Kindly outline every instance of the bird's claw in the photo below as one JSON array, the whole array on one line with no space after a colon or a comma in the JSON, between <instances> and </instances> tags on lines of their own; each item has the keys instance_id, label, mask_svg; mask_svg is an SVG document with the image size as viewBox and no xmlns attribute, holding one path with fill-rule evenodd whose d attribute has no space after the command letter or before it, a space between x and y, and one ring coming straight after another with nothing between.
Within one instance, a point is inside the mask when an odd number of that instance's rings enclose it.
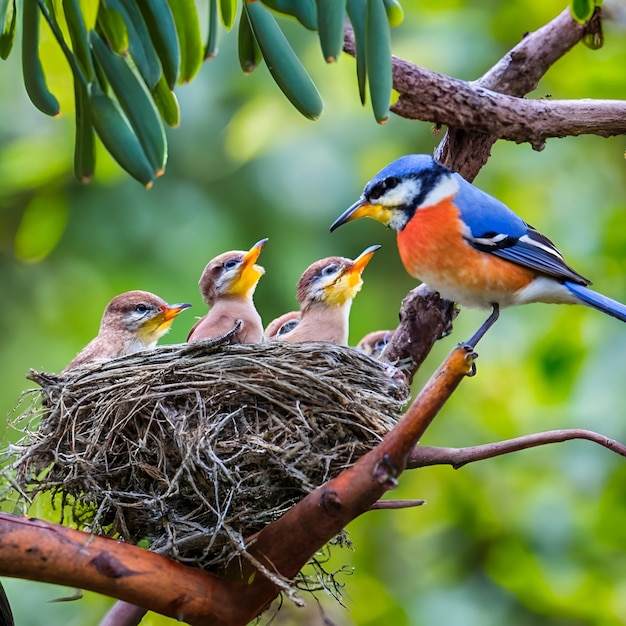
<instances>
[{"instance_id":1,"label":"bird's claw","mask_svg":"<svg viewBox=\"0 0 626 626\"><path fill-rule=\"evenodd\" d=\"M463 342L463 343L458 344L458 348L464 350L465 354L464 359L465 359L468 370L466 374L468 377L472 377L476 375L477 371L475 360L478 358L478 354L475 350L473 346L468 343Z\"/></svg>"}]
</instances>

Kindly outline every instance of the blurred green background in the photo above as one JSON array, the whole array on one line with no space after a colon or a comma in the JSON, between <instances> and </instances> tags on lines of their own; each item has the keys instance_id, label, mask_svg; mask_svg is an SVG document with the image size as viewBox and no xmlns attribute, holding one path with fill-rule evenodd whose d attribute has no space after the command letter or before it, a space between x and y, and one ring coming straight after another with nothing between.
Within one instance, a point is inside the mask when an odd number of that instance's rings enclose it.
<instances>
[{"instance_id":1,"label":"blurred green background","mask_svg":"<svg viewBox=\"0 0 626 626\"><path fill-rule=\"evenodd\" d=\"M248 78L238 71L235 34L222 36L219 57L206 63L194 83L179 89L183 126L168 133L170 148L167 172L149 192L126 175L101 151L94 183L82 187L72 176L73 119L66 74L60 63L50 82L66 113L58 121L46 118L32 107L22 87L18 53L0 65L0 359L4 366L0 410L7 416L30 383L24 378L29 368L57 372L96 334L103 307L117 293L138 288L156 292L170 302L189 301L195 307L178 318L164 343L183 342L194 318L206 312L196 286L201 270L214 255L229 249L247 249L262 236L270 239L260 260L267 271L256 292L256 302L265 322L295 306L295 282L310 262L328 255L354 256L373 243L384 244L364 274L365 284L351 311L351 343L373 329L395 327L401 298L415 284L399 263L393 233L365 219L329 235L327 226L359 195L365 182L386 163L406 152L432 152L440 139L430 124L391 118L384 128L376 125L370 110L359 105L353 59L345 55L336 66L324 65L316 36L291 23L287 31L321 90L327 108L318 123L305 120L283 98L263 66ZM392 497L426 498L428 505L414 510L372 512L349 526L355 550L336 551L331 567L354 566L353 576L343 576L345 609L329 601L332 619L341 624L417 626L437 624L562 626L626 624L626 462L588 442L569 442L475 464L460 470L433 468L405 473ZM534 305L507 311L482 343L477 376L464 382L425 436L424 445L469 446L543 430L572 427L593 429L626 442L626 326L587 308ZM597 290L626 302L626 170L624 138L581 137L549 141L543 152L500 141L476 182L553 239L576 269L592 279ZM394 53L434 70L468 80L478 77L528 32L541 26L565 7L565 2L424 0L404 3L406 21L392 32ZM553 67L532 96L625 98L626 31L618 23L605 23L605 46L596 52L580 45ZM48 600L73 594L71 590L25 581L4 579L19 625L96 625L113 601L90 593L77 602L48 604ZM439 343L415 379L416 392L455 343L469 336L485 316L481 311L463 311L451 336ZM284 623L298 623L298 611L289 611ZM6 427L3 444L17 435ZM175 623L152 617L145 624ZM311 623L322 623L316 608Z\"/></svg>"}]
</instances>

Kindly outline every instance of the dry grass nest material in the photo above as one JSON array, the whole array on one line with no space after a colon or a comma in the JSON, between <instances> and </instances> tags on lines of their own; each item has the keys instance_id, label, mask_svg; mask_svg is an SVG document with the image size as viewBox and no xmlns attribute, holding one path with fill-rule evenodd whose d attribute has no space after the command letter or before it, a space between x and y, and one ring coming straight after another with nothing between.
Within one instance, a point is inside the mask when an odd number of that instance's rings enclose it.
<instances>
[{"instance_id":1,"label":"dry grass nest material","mask_svg":"<svg viewBox=\"0 0 626 626\"><path fill-rule=\"evenodd\" d=\"M31 372L28 377L40 385L39 400L17 419L27 434L17 449L15 484L29 498L48 490L73 506L70 520L96 533L118 536L131 543L148 540L152 550L205 569L218 570L242 548L244 539L273 521L304 496L375 446L396 422L408 397L408 389L397 371L348 348L322 344L290 344L224 345L220 341L159 348L151 352L125 357L60 376Z\"/></svg>"}]
</instances>

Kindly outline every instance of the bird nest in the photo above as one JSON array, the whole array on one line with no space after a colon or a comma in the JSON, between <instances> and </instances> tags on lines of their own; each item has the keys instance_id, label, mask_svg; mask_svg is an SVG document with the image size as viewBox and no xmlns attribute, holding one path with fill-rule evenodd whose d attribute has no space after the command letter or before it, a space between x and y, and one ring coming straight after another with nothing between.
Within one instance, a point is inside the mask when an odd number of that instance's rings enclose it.
<instances>
[{"instance_id":1,"label":"bird nest","mask_svg":"<svg viewBox=\"0 0 626 626\"><path fill-rule=\"evenodd\" d=\"M220 571L233 556L243 551L244 540L277 518L313 489L336 475L377 444L394 425L409 395L402 374L349 348L325 344L293 344L277 342L252 345L228 345L219 341L158 348L152 352L124 357L57 376L31 371L29 378L40 385L30 406L16 421L25 436L14 450L18 457L11 463L12 483L30 502L39 494L48 492L65 523L141 545L180 561L212 571Z\"/></svg>"}]
</instances>

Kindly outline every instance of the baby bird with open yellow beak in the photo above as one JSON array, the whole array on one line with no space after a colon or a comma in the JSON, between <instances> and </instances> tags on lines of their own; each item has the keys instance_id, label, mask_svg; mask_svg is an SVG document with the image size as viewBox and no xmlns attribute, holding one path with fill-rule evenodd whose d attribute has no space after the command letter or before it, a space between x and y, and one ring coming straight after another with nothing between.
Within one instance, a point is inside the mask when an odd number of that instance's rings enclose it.
<instances>
[{"instance_id":1,"label":"baby bird with open yellow beak","mask_svg":"<svg viewBox=\"0 0 626 626\"><path fill-rule=\"evenodd\" d=\"M210 308L209 312L192 327L188 337L189 343L207 339L216 338L233 329L239 320L242 324L234 339L240 343L257 343L263 340L263 327L261 318L254 305L253 296L257 283L266 270L255 263L268 239L259 240L249 251L232 251L221 254L208 263L203 272L199 282L200 291L205 302Z\"/></svg>"},{"instance_id":2,"label":"baby bird with open yellow beak","mask_svg":"<svg viewBox=\"0 0 626 626\"><path fill-rule=\"evenodd\" d=\"M375 252L381 246L375 245L368 248L354 260L342 257L329 257L313 263L303 274L298 283L297 290L297 298L300 304L300 320L296 327L290 331L275 338L279 340L292 342L315 341L325 341L347 346L349 327L349 315L352 302L362 286L361 274Z\"/></svg>"},{"instance_id":3,"label":"baby bird with open yellow beak","mask_svg":"<svg viewBox=\"0 0 626 626\"><path fill-rule=\"evenodd\" d=\"M150 292L135 290L117 296L110 301L104 311L98 335L65 367L64 373L83 365L90 363L119 357L155 347L158 339L168 331L175 317L183 310L191 306L190 304L181 304L169 305L161 298Z\"/></svg>"}]
</instances>

